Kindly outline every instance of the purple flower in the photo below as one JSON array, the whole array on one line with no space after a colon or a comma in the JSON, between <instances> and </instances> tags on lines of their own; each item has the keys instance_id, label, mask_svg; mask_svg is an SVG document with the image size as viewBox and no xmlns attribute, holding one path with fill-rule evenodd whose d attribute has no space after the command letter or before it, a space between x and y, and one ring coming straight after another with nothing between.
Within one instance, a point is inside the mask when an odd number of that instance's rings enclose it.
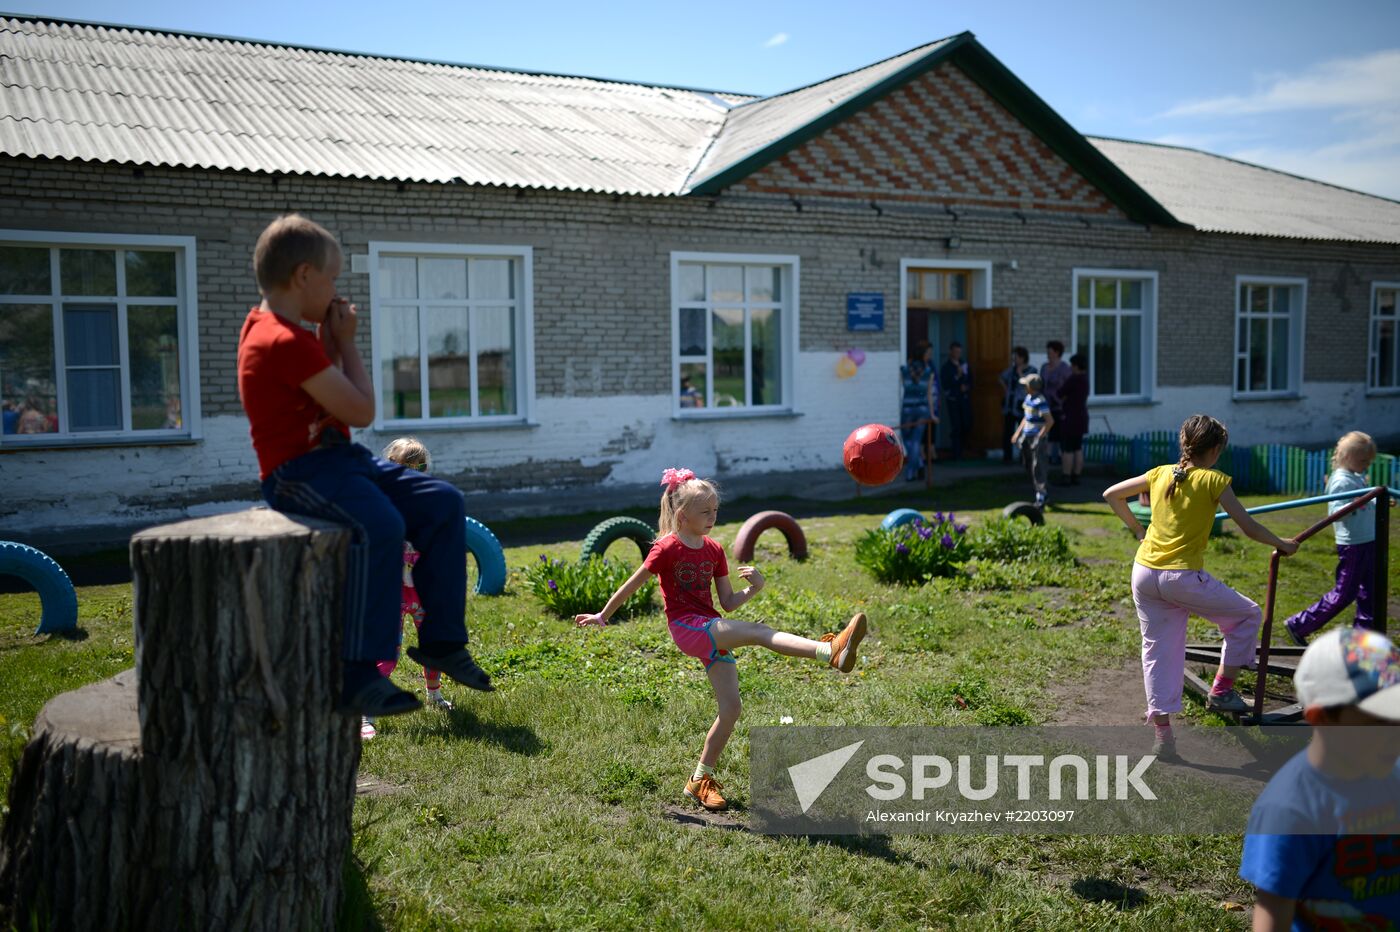
<instances>
[{"instance_id":1,"label":"purple flower","mask_svg":"<svg viewBox=\"0 0 1400 932\"><path fill-rule=\"evenodd\" d=\"M946 521L949 523L955 523L955 517L954 513L950 512L946 516Z\"/></svg>"},{"instance_id":2,"label":"purple flower","mask_svg":"<svg viewBox=\"0 0 1400 932\"><path fill-rule=\"evenodd\" d=\"M896 551L900 554L909 554L909 548L902 542L897 544Z\"/></svg>"},{"instance_id":3,"label":"purple flower","mask_svg":"<svg viewBox=\"0 0 1400 932\"><path fill-rule=\"evenodd\" d=\"M917 531L921 539L927 540L932 536L933 530L932 528L920 526Z\"/></svg>"},{"instance_id":4,"label":"purple flower","mask_svg":"<svg viewBox=\"0 0 1400 932\"><path fill-rule=\"evenodd\" d=\"M539 558L542 563L548 563L548 558L546 554L541 553Z\"/></svg>"},{"instance_id":5,"label":"purple flower","mask_svg":"<svg viewBox=\"0 0 1400 932\"><path fill-rule=\"evenodd\" d=\"M935 523L942 523L945 519L944 514L940 511L934 513Z\"/></svg>"},{"instance_id":6,"label":"purple flower","mask_svg":"<svg viewBox=\"0 0 1400 932\"><path fill-rule=\"evenodd\" d=\"M553 591L558 588L554 580L550 579L548 582L548 588Z\"/></svg>"},{"instance_id":7,"label":"purple flower","mask_svg":"<svg viewBox=\"0 0 1400 932\"><path fill-rule=\"evenodd\" d=\"M956 524L955 527L955 531L960 535L964 534L968 528L968 524Z\"/></svg>"},{"instance_id":8,"label":"purple flower","mask_svg":"<svg viewBox=\"0 0 1400 932\"><path fill-rule=\"evenodd\" d=\"M953 549L955 545L952 537L945 533L941 539L941 545L946 549Z\"/></svg>"}]
</instances>

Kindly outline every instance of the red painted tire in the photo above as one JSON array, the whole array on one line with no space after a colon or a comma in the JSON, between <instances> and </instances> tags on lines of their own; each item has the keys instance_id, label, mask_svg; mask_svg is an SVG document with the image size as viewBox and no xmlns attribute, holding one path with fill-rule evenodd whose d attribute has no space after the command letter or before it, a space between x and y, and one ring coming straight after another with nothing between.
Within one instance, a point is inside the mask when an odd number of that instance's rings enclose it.
<instances>
[{"instance_id":1,"label":"red painted tire","mask_svg":"<svg viewBox=\"0 0 1400 932\"><path fill-rule=\"evenodd\" d=\"M750 517L741 527L734 541L734 558L742 563L753 560L756 541L765 530L777 528L786 539L790 554L794 559L803 560L809 555L805 534L792 516L778 511L764 511Z\"/></svg>"}]
</instances>

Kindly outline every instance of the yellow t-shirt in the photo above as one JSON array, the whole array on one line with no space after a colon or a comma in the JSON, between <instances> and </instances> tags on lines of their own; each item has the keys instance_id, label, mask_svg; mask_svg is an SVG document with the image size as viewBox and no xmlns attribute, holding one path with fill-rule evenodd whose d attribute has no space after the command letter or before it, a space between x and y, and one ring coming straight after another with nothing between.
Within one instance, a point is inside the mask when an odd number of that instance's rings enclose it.
<instances>
[{"instance_id":1,"label":"yellow t-shirt","mask_svg":"<svg viewBox=\"0 0 1400 932\"><path fill-rule=\"evenodd\" d=\"M1190 469L1185 479L1178 483L1172 498L1166 499L1165 493L1172 480L1173 465L1163 465L1148 471L1152 519L1136 556L1136 562L1152 569L1203 569L1203 555L1221 496L1230 483L1230 477L1214 469Z\"/></svg>"}]
</instances>

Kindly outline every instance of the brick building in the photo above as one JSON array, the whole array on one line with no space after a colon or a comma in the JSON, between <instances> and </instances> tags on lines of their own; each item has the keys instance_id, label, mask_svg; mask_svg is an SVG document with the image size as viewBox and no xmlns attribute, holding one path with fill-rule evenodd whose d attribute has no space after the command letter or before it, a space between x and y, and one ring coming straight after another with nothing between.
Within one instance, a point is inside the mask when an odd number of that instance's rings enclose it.
<instances>
[{"instance_id":1,"label":"brick building","mask_svg":"<svg viewBox=\"0 0 1400 932\"><path fill-rule=\"evenodd\" d=\"M362 349L376 385L379 421L358 438L372 449L411 431L431 444L436 470L470 492L651 483L662 466L680 463L717 475L836 466L842 437L858 423L898 420L900 361L919 338L966 343L976 377L978 445L995 445L1000 424L997 374L1015 343L1039 352L1054 337L1090 355L1093 430L1171 429L1195 409L1221 415L1239 442L1323 443L1356 426L1387 437L1400 433L1400 320L1400 204L1191 150L1080 136L967 33L774 98L421 62L99 25L0 18L0 385L6 420L0 439L0 522L13 537L62 527L149 522L256 497L256 468L234 382L235 339L256 300L251 247L269 218L301 210L340 236L348 260L340 287L362 309ZM880 329L852 331L848 305L866 311L882 300ZM855 378L837 379L836 364L853 345L867 354Z\"/></svg>"}]
</instances>

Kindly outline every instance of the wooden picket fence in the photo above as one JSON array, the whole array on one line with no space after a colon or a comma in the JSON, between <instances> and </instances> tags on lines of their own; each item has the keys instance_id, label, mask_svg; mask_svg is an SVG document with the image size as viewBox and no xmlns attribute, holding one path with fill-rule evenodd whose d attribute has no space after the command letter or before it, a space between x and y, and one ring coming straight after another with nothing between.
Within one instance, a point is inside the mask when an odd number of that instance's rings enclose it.
<instances>
[{"instance_id":1,"label":"wooden picket fence","mask_svg":"<svg viewBox=\"0 0 1400 932\"><path fill-rule=\"evenodd\" d=\"M1311 450L1280 444L1228 447L1216 467L1232 477L1232 486L1241 494L1324 494L1329 473L1333 449ZM1086 462L1110 465L1120 476L1139 474L1157 465L1177 462L1179 455L1177 435L1169 431L1153 431L1130 437L1111 434L1090 434L1083 439ZM1400 484L1400 457L1379 453L1368 471L1369 483L1393 488Z\"/></svg>"}]
</instances>

